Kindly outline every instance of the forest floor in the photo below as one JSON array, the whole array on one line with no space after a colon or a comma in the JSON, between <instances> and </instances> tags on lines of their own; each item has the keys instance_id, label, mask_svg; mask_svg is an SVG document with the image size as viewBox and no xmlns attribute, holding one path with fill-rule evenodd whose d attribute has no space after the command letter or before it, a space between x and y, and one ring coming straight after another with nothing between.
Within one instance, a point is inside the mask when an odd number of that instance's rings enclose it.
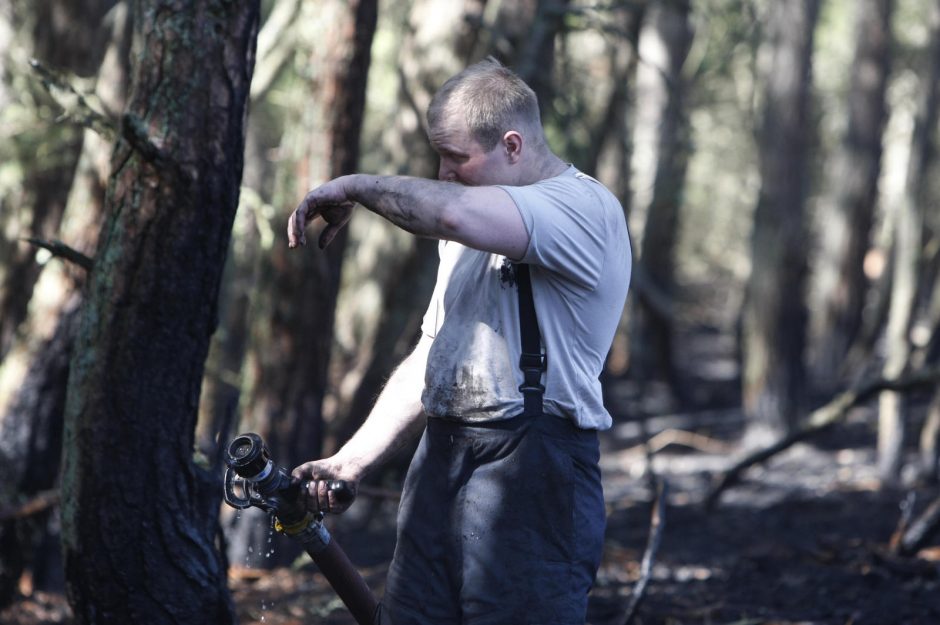
<instances>
[{"instance_id":1,"label":"forest floor","mask_svg":"<svg viewBox=\"0 0 940 625\"><path fill-rule=\"evenodd\" d=\"M702 503L713 480L758 442L746 440L730 337L726 334L697 332L694 340L685 340L685 405L698 406L679 411L657 387L618 384L604 401L614 408L615 426L602 434L602 464L608 520L604 558L589 602L588 625L621 625L640 573L640 563L648 538L654 491L648 478L648 453L642 442L649 440L654 475L669 482L660 544L649 584L633 624L646 625L940 625L940 537L915 557L901 559L888 554L888 545L912 493L917 495L913 508L918 513L937 495L937 488L886 488L878 482L875 461L875 417L872 405L857 408L843 422L807 442L796 445L746 472L740 483L726 491L715 508L705 510ZM268 570L231 567L230 584L241 625L292 625L309 624L354 625L353 620L309 559L302 555L293 567ZM387 493L381 497L362 496L350 512L327 520L333 534L380 597L394 545L395 499ZM64 596L33 591L25 583L17 603L0 614L0 625L73 625ZM914 397L912 420L916 427L918 398ZM692 363L708 363L693 371Z\"/></svg>"},{"instance_id":2,"label":"forest floor","mask_svg":"<svg viewBox=\"0 0 940 625\"><path fill-rule=\"evenodd\" d=\"M875 476L870 410L862 409L825 436L794 447L747 473L741 483L727 491L715 508L706 512L701 504L710 481L741 453L741 418L733 411L715 411L656 417L646 421L645 431L661 434L652 441L662 447L654 456L653 471L670 483L660 547L649 586L634 622L641 625L722 624L940 625L940 547L928 548L914 558L902 559L887 555L887 546L901 515L901 505L912 491L881 488ZM609 516L604 558L590 602L588 621L591 625L620 625L640 572L639 564L647 541L653 495L645 476L647 454L639 444L646 436L638 421L620 423L603 435L603 465ZM353 625L353 621L312 564L301 560L301 565L269 571L234 567L229 578L241 624L296 625L303 623ZM379 594L393 546L395 501L376 498L356 520L334 520L334 534ZM0 616L0 623L11 625L70 624L72 620L63 596L36 592L23 597ZM915 505L922 508L932 496L922 489ZM692 441L676 432L694 432L701 437Z\"/></svg>"}]
</instances>

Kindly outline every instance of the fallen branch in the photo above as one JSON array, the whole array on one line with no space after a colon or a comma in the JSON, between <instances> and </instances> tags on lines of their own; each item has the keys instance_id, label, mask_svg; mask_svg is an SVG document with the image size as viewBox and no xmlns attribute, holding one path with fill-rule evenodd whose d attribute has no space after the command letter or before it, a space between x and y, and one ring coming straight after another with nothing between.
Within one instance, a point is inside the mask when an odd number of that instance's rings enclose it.
<instances>
[{"instance_id":1,"label":"fallen branch","mask_svg":"<svg viewBox=\"0 0 940 625\"><path fill-rule=\"evenodd\" d=\"M53 240L49 241L36 238L24 238L23 240L37 247L48 250L53 256L60 257L77 265L87 271L91 271L93 264L93 259L78 251L59 240Z\"/></svg>"},{"instance_id":2,"label":"fallen branch","mask_svg":"<svg viewBox=\"0 0 940 625\"><path fill-rule=\"evenodd\" d=\"M895 554L899 553L901 541L910 526L917 500L916 493L910 491L900 505L901 513L899 520L896 527L889 540L889 548L890 552Z\"/></svg>"},{"instance_id":3,"label":"fallen branch","mask_svg":"<svg viewBox=\"0 0 940 625\"><path fill-rule=\"evenodd\" d=\"M940 531L940 495L925 509L926 510L910 524L897 544L894 551L898 554L907 556L915 553L929 542L932 537Z\"/></svg>"},{"instance_id":4,"label":"fallen branch","mask_svg":"<svg viewBox=\"0 0 940 625\"><path fill-rule=\"evenodd\" d=\"M645 594L646 589L652 577L654 561L660 545L663 531L665 526L665 509L668 492L668 482L664 479L659 481L656 497L653 504L648 541L641 563L641 576L634 588L631 599L627 609L623 625L629 625L633 619Z\"/></svg>"},{"instance_id":5,"label":"fallen branch","mask_svg":"<svg viewBox=\"0 0 940 625\"><path fill-rule=\"evenodd\" d=\"M0 522L24 518L42 512L55 505L59 502L59 492L56 488L51 490L42 491L30 499L21 504L0 509Z\"/></svg>"},{"instance_id":6,"label":"fallen branch","mask_svg":"<svg viewBox=\"0 0 940 625\"><path fill-rule=\"evenodd\" d=\"M622 453L631 453L645 451L655 454L672 445L679 445L705 453L716 454L725 454L731 452L732 446L720 440L685 430L669 428L660 432L645 442L626 449Z\"/></svg>"},{"instance_id":7,"label":"fallen branch","mask_svg":"<svg viewBox=\"0 0 940 625\"><path fill-rule=\"evenodd\" d=\"M940 382L940 367L933 367L893 379L880 378L862 383L853 389L843 392L828 403L810 414L805 424L791 434L768 446L750 454L735 464L732 468L721 474L705 499L704 505L706 509L712 508L724 490L738 482L742 473L753 465L761 463L795 444L824 431L844 418L851 408L866 401L883 390L906 391L928 386Z\"/></svg>"}]
</instances>

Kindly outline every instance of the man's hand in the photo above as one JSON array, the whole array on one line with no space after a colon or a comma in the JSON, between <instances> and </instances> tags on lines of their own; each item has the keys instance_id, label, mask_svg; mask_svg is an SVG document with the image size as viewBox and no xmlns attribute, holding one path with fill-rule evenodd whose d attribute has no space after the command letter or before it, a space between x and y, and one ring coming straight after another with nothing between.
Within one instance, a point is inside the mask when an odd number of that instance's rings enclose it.
<instances>
[{"instance_id":1,"label":"man's hand","mask_svg":"<svg viewBox=\"0 0 940 625\"><path fill-rule=\"evenodd\" d=\"M359 475L345 469L343 464L334 457L305 463L295 468L292 472L292 477L300 481L305 486L303 490L306 508L311 511L318 512L340 513L348 509L358 493ZM345 491L341 492L330 488L330 482L337 480L345 482L351 494Z\"/></svg>"},{"instance_id":2,"label":"man's hand","mask_svg":"<svg viewBox=\"0 0 940 625\"><path fill-rule=\"evenodd\" d=\"M325 248L348 222L351 216L354 203L347 195L344 177L333 180L309 192L291 215L288 226L288 243L291 248L306 244L305 229L317 216L321 217L327 224L320 235L318 243L320 249Z\"/></svg>"}]
</instances>

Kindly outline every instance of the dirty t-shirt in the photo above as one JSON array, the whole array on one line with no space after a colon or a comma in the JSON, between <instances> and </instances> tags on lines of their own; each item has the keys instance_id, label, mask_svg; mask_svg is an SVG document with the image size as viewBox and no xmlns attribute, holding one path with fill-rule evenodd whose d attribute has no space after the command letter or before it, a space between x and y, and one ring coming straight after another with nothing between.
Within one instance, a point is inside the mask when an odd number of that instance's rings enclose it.
<instances>
[{"instance_id":1,"label":"dirty t-shirt","mask_svg":"<svg viewBox=\"0 0 940 625\"><path fill-rule=\"evenodd\" d=\"M571 166L562 174L526 187L502 186L518 206L531 240L522 261L529 264L534 301L548 367L541 380L545 387L544 412L571 419L582 429L607 429L612 422L603 404L599 377L621 315L631 275L631 251L624 215L618 200L603 185ZM518 300L513 267L506 257L465 247L455 242L442 241L439 247L440 265L432 300L423 320L422 331L434 339L429 354L422 402L427 415L471 421L500 420L522 413L524 399L518 388L524 379L518 363L521 351Z\"/></svg>"}]
</instances>

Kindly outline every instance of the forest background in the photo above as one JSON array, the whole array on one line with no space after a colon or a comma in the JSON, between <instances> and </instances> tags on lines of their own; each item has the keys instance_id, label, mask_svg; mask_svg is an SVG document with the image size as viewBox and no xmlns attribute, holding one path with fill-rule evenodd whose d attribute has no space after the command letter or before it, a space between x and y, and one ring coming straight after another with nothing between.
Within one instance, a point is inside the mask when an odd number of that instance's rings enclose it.
<instances>
[{"instance_id":1,"label":"forest background","mask_svg":"<svg viewBox=\"0 0 940 625\"><path fill-rule=\"evenodd\" d=\"M884 494L886 523L899 521L889 557L917 557L937 533L940 427L940 218L935 157L940 70L940 3L935 0L478 0L197 2L85 0L1 0L0 19L0 608L43 590L66 591L81 622L186 622L234 620L227 569L287 567L299 556L287 541L273 549L265 515L220 513L221 448L237 431L259 431L284 467L329 454L355 431L394 365L413 346L436 271L436 243L412 237L362 210L327 252L286 250L286 218L308 188L351 171L435 177L437 162L426 141L424 110L437 85L469 63L492 54L518 71L538 93L549 141L556 152L609 186L622 201L631 230L635 264L630 298L601 381L616 426L604 438L610 452L637 444L647 451L622 457L631 486L607 485L611 511L654 500L656 480L696 457L699 480L672 494L669 505L716 503L715 474L736 482L734 461L755 450L771 454L829 432L833 474L851 443L854 475L842 481ZM388 522L408 458L405 454L387 470L370 478L357 511L336 522L352 536ZM626 596L639 571L613 584Z\"/></svg>"}]
</instances>

